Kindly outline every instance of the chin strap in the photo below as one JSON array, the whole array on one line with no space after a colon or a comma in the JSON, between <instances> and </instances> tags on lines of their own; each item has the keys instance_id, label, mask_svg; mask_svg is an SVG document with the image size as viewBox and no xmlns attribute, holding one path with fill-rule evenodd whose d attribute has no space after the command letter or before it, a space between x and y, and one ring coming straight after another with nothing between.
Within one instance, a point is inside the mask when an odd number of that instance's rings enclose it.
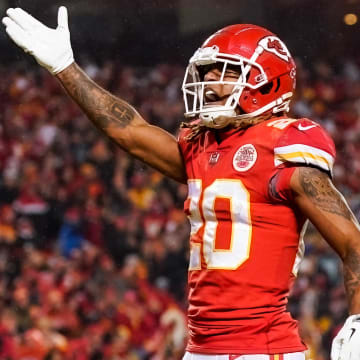
<instances>
[{"instance_id":1,"label":"chin strap","mask_svg":"<svg viewBox=\"0 0 360 360\"><path fill-rule=\"evenodd\" d=\"M252 117L256 117L259 115L266 113L271 110L271 113L276 114L280 112L288 112L291 99L292 95L293 97L293 92L289 92L282 95L277 99L254 112L247 114L243 114L235 116L240 119L243 118Z\"/></svg>"}]
</instances>

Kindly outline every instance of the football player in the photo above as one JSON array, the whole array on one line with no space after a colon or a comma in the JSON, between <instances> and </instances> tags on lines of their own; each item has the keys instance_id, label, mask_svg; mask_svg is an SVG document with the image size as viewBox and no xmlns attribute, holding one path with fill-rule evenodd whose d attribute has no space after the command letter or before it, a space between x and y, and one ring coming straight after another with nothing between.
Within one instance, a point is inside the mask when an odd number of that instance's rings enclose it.
<instances>
[{"instance_id":1,"label":"football player","mask_svg":"<svg viewBox=\"0 0 360 360\"><path fill-rule=\"evenodd\" d=\"M71 46L66 7L59 7L57 29L47 27L20 8L9 8L3 22L11 39L57 77L71 97L103 133L132 155L177 181L188 184L188 198L185 202L185 209L191 221L189 275L189 340L184 359L196 360L265 359L304 359L306 347L299 337L297 324L286 311L287 297L304 250L302 237L309 219L343 260L350 315L333 342L331 353L332 360L360 359L360 237L359 226L342 195L337 191L331 180L335 151L333 141L318 124L308 119L293 119L288 117L289 104L295 88L296 68L292 57L284 43L274 34L261 27L247 24L229 26L210 36L191 58L183 82L186 121L178 139L161 129L146 122L131 105L107 92L92 81L75 62Z\"/></svg>"}]
</instances>

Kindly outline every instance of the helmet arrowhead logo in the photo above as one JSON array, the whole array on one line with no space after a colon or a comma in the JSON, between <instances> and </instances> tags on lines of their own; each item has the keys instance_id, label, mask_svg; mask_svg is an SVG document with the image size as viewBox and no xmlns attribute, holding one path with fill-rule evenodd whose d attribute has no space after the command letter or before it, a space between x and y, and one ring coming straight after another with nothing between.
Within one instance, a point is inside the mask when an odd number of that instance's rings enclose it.
<instances>
[{"instance_id":1,"label":"helmet arrowhead logo","mask_svg":"<svg viewBox=\"0 0 360 360\"><path fill-rule=\"evenodd\" d=\"M267 46L269 49L274 49L281 54L285 56L287 55L285 51L284 50L282 45L278 39L273 39L272 41L269 37L268 41Z\"/></svg>"},{"instance_id":2,"label":"helmet arrowhead logo","mask_svg":"<svg viewBox=\"0 0 360 360\"><path fill-rule=\"evenodd\" d=\"M275 36L268 36L259 41L259 45L265 50L274 54L284 60L288 62L289 62L291 56L289 51L285 45L280 39Z\"/></svg>"}]
</instances>

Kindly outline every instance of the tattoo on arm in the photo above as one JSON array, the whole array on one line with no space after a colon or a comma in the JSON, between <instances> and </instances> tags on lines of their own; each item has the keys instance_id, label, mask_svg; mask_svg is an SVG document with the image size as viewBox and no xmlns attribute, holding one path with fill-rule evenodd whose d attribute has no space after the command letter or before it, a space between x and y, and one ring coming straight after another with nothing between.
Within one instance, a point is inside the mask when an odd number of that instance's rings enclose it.
<instances>
[{"instance_id":1,"label":"tattoo on arm","mask_svg":"<svg viewBox=\"0 0 360 360\"><path fill-rule=\"evenodd\" d=\"M68 68L64 74L60 74L59 78L63 85L70 95L79 105L97 127L107 133L110 129L127 127L133 120L135 116L135 112L131 105L124 101L112 95L105 90L101 88L95 83L75 64L73 64Z\"/></svg>"},{"instance_id":2,"label":"tattoo on arm","mask_svg":"<svg viewBox=\"0 0 360 360\"><path fill-rule=\"evenodd\" d=\"M355 294L360 288L360 253L355 249L349 249L348 254L344 261L344 279L345 285L350 302L350 304Z\"/></svg>"},{"instance_id":3,"label":"tattoo on arm","mask_svg":"<svg viewBox=\"0 0 360 360\"><path fill-rule=\"evenodd\" d=\"M303 190L308 197L312 199L313 203L322 210L327 212L336 214L341 216L348 220L352 220L352 215L344 200L329 180L328 175L317 169L306 167L301 167L299 173L299 179Z\"/></svg>"}]
</instances>

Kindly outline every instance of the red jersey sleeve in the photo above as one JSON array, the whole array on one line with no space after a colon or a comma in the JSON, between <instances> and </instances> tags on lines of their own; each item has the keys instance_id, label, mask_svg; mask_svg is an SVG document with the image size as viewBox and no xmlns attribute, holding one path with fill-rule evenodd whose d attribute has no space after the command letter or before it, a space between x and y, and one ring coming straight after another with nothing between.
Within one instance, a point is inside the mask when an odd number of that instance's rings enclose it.
<instances>
[{"instance_id":1,"label":"red jersey sleeve","mask_svg":"<svg viewBox=\"0 0 360 360\"><path fill-rule=\"evenodd\" d=\"M274 148L274 158L275 166L281 168L293 165L306 165L316 167L327 172L331 175L336 154L334 144L331 138L321 126L311 120L303 118L292 123L285 129L283 134L279 138Z\"/></svg>"},{"instance_id":2,"label":"red jersey sleeve","mask_svg":"<svg viewBox=\"0 0 360 360\"><path fill-rule=\"evenodd\" d=\"M331 138L321 126L314 122L305 118L291 123L284 131L284 132L279 138L274 148L274 162L278 170L272 177L269 183L269 195L272 200L277 202L288 201L292 201L292 193L290 189L290 183L291 177L297 165L316 167L326 172L331 176L336 153L334 144Z\"/></svg>"},{"instance_id":3,"label":"red jersey sleeve","mask_svg":"<svg viewBox=\"0 0 360 360\"><path fill-rule=\"evenodd\" d=\"M282 201L288 202L293 199L292 192L290 188L290 181L294 171L295 171L296 167L289 167L282 169L278 170L275 174L271 179L269 183L269 195L272 200L276 202L284 202Z\"/></svg>"}]
</instances>

